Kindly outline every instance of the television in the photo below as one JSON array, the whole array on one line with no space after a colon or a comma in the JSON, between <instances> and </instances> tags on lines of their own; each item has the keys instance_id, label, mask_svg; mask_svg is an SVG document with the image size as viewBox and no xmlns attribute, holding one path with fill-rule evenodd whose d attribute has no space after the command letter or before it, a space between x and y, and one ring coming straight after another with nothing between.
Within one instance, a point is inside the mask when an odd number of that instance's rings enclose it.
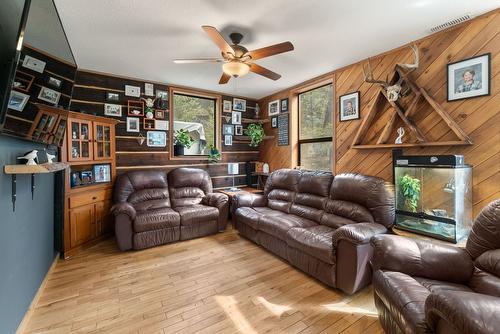
<instances>
[{"instance_id":1,"label":"television","mask_svg":"<svg viewBox=\"0 0 500 334\"><path fill-rule=\"evenodd\" d=\"M0 134L49 145L62 146L77 67L56 7L53 0L2 0L2 9L0 15L0 28L2 51L0 79L0 95L2 99L0 107Z\"/></svg>"},{"instance_id":2,"label":"television","mask_svg":"<svg viewBox=\"0 0 500 334\"><path fill-rule=\"evenodd\" d=\"M0 131L3 126L8 102L15 72L18 61L23 40L24 32L30 4L30 0L2 0L2 9L0 12L0 99Z\"/></svg>"}]
</instances>

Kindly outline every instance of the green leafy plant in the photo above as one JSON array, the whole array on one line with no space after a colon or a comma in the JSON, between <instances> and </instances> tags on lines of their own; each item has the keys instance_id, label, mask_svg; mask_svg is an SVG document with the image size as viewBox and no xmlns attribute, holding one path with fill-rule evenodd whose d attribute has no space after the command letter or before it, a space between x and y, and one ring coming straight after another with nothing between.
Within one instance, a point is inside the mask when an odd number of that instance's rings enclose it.
<instances>
[{"instance_id":1,"label":"green leafy plant","mask_svg":"<svg viewBox=\"0 0 500 334\"><path fill-rule=\"evenodd\" d=\"M402 194L405 199L405 206L412 212L416 212L417 210L418 203L420 199L421 186L420 185L420 180L416 178L411 177L411 176L407 174L399 178L399 183L401 188Z\"/></svg>"},{"instance_id":2,"label":"green leafy plant","mask_svg":"<svg viewBox=\"0 0 500 334\"><path fill-rule=\"evenodd\" d=\"M263 128L262 124L258 123L252 123L244 131L245 135L249 136L251 141L249 145L253 147L257 147L263 140L265 136L264 128Z\"/></svg>"},{"instance_id":3,"label":"green leafy plant","mask_svg":"<svg viewBox=\"0 0 500 334\"><path fill-rule=\"evenodd\" d=\"M188 149L191 147L194 142L194 139L190 136L188 131L184 129L180 129L175 131L174 136L174 144L183 146L184 147Z\"/></svg>"},{"instance_id":4,"label":"green leafy plant","mask_svg":"<svg viewBox=\"0 0 500 334\"><path fill-rule=\"evenodd\" d=\"M217 162L221 160L221 154L219 150L213 145L209 145L209 153L208 158L209 162L213 162L213 163Z\"/></svg>"}]
</instances>

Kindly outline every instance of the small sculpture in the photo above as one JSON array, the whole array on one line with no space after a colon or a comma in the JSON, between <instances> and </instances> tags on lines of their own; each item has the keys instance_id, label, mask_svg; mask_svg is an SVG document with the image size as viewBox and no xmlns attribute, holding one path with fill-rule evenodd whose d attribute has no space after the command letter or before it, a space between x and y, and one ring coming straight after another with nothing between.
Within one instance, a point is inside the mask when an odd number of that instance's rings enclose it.
<instances>
[{"instance_id":1,"label":"small sculpture","mask_svg":"<svg viewBox=\"0 0 500 334\"><path fill-rule=\"evenodd\" d=\"M34 160L38 157L37 156L38 151L36 150L32 150L32 151L28 153L21 157L16 158L19 159L23 159L27 160L26 165L37 165L36 161Z\"/></svg>"},{"instance_id":2,"label":"small sculpture","mask_svg":"<svg viewBox=\"0 0 500 334\"><path fill-rule=\"evenodd\" d=\"M395 141L395 144L402 144L402 139L405 133L405 132L403 127L399 127L397 131L398 135L398 136Z\"/></svg>"},{"instance_id":3,"label":"small sculpture","mask_svg":"<svg viewBox=\"0 0 500 334\"><path fill-rule=\"evenodd\" d=\"M46 152L47 162L49 164L53 163L54 161L52 160L56 158L56 155L48 154L50 153Z\"/></svg>"},{"instance_id":4,"label":"small sculpture","mask_svg":"<svg viewBox=\"0 0 500 334\"><path fill-rule=\"evenodd\" d=\"M142 98L142 100L144 100L146 106L145 111L145 115L147 119L153 119L154 117L154 103L156 99L146 98L147 99Z\"/></svg>"}]
</instances>

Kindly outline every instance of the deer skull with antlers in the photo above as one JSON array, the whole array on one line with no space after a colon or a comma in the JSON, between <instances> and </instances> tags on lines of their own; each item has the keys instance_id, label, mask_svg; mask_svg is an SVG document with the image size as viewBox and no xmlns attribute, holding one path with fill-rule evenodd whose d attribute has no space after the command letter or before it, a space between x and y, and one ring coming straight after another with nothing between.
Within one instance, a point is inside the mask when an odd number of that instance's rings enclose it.
<instances>
[{"instance_id":1,"label":"deer skull with antlers","mask_svg":"<svg viewBox=\"0 0 500 334\"><path fill-rule=\"evenodd\" d=\"M401 93L402 88L402 84L405 76L401 75L398 80L395 84L391 85L387 77L385 81L381 80L375 80L373 77L369 58L368 63L367 69L363 66L364 81L370 83L376 83L381 85L385 90L389 101L394 102L398 100L403 94L403 96L408 92ZM398 66L402 68L407 70L406 75L418 68L419 64L419 53L418 49L416 45L412 45L411 48L413 52L414 58L414 64L409 64L397 63L396 67Z\"/></svg>"}]
</instances>

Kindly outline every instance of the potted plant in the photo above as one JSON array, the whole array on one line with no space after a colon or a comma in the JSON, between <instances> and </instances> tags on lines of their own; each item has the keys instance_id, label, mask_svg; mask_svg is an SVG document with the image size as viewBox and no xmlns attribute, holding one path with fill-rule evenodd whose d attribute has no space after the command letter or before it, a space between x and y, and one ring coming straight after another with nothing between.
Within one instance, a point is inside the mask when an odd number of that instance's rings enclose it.
<instances>
[{"instance_id":1,"label":"potted plant","mask_svg":"<svg viewBox=\"0 0 500 334\"><path fill-rule=\"evenodd\" d=\"M263 140L265 136L263 125L259 123L252 123L244 131L245 135L249 136L251 141L249 145L252 147L257 147Z\"/></svg>"},{"instance_id":2,"label":"potted plant","mask_svg":"<svg viewBox=\"0 0 500 334\"><path fill-rule=\"evenodd\" d=\"M399 183L402 194L405 199L405 205L408 210L412 212L417 212L418 203L420 199L420 193L421 189L420 185L420 181L418 178L414 178L407 174L399 178Z\"/></svg>"},{"instance_id":3,"label":"potted plant","mask_svg":"<svg viewBox=\"0 0 500 334\"><path fill-rule=\"evenodd\" d=\"M221 160L221 154L219 150L213 145L209 145L209 153L208 158L209 162L215 163Z\"/></svg>"},{"instance_id":4,"label":"potted plant","mask_svg":"<svg viewBox=\"0 0 500 334\"><path fill-rule=\"evenodd\" d=\"M192 145L194 141L194 139L190 136L188 131L184 129L180 129L175 131L174 136L174 155L177 156L184 155L184 148L185 148L189 149Z\"/></svg>"}]
</instances>

